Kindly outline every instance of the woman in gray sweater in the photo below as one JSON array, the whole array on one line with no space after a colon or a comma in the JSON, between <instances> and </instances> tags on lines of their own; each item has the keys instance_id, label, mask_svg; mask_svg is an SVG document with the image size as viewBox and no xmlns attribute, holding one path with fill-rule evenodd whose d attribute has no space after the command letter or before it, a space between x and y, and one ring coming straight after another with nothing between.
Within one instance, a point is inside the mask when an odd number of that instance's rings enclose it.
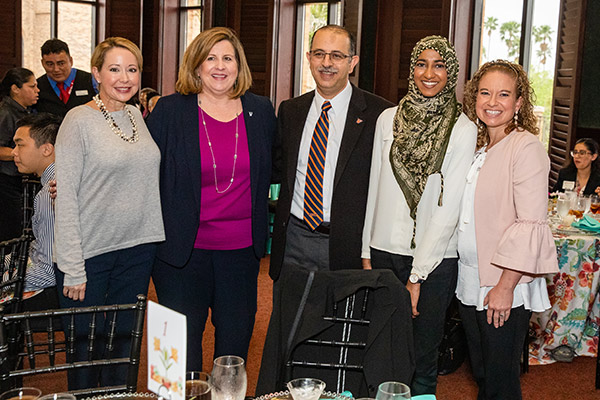
<instances>
[{"instance_id":1,"label":"woman in gray sweater","mask_svg":"<svg viewBox=\"0 0 600 400\"><path fill-rule=\"evenodd\" d=\"M97 46L92 56L92 72L99 85L99 94L90 102L72 109L67 115L59 131L56 143L56 167L57 189L55 231L55 251L57 266L57 279L62 307L72 307L136 302L136 294L146 294L157 243L164 240L164 234L158 186L160 153L145 125L138 109L125 103L138 91L142 61L141 53L135 44L124 38L109 38ZM111 367L101 374L97 371L69 372L69 390L124 383L126 375L120 368ZM85 359L85 320L81 319L76 323L76 329L81 327L81 340L77 339L75 361ZM117 334L123 336L113 354L127 354L125 338L131 326L125 323L123 331ZM105 328L102 322L97 324L99 331Z\"/></svg>"}]
</instances>

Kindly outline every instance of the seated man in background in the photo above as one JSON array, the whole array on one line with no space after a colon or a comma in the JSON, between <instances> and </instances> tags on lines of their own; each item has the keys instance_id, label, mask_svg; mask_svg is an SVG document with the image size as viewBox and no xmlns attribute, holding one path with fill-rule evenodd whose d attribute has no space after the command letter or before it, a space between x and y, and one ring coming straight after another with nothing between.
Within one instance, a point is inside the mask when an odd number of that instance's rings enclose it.
<instances>
[{"instance_id":1,"label":"seated man in background","mask_svg":"<svg viewBox=\"0 0 600 400\"><path fill-rule=\"evenodd\" d=\"M27 174L34 174L40 177L42 187L35 197L34 202L34 212L32 218L32 229L35 239L30 248L30 260L28 264L25 279L23 310L29 311L59 308L57 288L52 259L52 249L54 238L54 205L49 193L49 181L55 179L54 161L55 157L54 144L62 118L46 113L28 115L17 122L17 129L13 139L16 145L12 152L15 163L20 173Z\"/></svg>"},{"instance_id":2,"label":"seated man in background","mask_svg":"<svg viewBox=\"0 0 600 400\"><path fill-rule=\"evenodd\" d=\"M68 44L58 39L49 39L41 47L42 58L41 62L46 73L37 79L39 94L39 99L36 106L38 112L48 112L64 118L67 111L79 105L89 102L96 93L95 87L90 73L72 67L74 59L70 56Z\"/></svg>"}]
</instances>

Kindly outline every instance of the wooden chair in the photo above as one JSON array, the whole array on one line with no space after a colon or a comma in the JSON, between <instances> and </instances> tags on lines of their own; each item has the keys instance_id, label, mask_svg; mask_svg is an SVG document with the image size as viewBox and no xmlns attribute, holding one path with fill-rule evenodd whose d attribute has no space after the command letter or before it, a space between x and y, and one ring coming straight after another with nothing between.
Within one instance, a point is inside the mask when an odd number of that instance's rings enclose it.
<instances>
[{"instance_id":1,"label":"wooden chair","mask_svg":"<svg viewBox=\"0 0 600 400\"><path fill-rule=\"evenodd\" d=\"M8 313L13 313L20 312L23 295L25 275L28 257L29 249L32 238L31 229L26 229L21 237L2 242L0 242L0 275L1 279L0 286L0 303Z\"/></svg>"},{"instance_id":2,"label":"wooden chair","mask_svg":"<svg viewBox=\"0 0 600 400\"><path fill-rule=\"evenodd\" d=\"M79 396L86 396L116 392L136 392L146 304L146 295L137 295L137 303L51 310L6 314L0 306L0 386L2 391L14 388L22 377L45 373L74 370L82 368L110 367L128 364L126 384L113 386L95 387L70 392ZM134 316L131 331L129 357L112 358L116 328L119 322L117 316L133 310ZM75 318L86 314L90 318L88 326L87 337L88 361L81 361L60 363L57 357L58 353L64 353L68 361L74 354L76 334L79 338L83 334L75 332ZM30 326L32 320L47 320L47 328L46 340L42 340L42 334L34 335ZM105 339L103 348L99 348L101 341L97 334L98 321L107 321L110 330ZM66 327L63 340L63 333L56 330L54 318L61 317ZM66 325L64 320L71 320Z\"/></svg>"}]
</instances>

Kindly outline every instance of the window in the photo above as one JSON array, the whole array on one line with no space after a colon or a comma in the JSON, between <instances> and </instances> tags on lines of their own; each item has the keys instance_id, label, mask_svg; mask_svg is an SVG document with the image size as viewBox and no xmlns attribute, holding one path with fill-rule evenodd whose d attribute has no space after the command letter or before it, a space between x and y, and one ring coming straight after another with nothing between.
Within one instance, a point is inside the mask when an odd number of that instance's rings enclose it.
<instances>
[{"instance_id":1,"label":"window","mask_svg":"<svg viewBox=\"0 0 600 400\"><path fill-rule=\"evenodd\" d=\"M23 66L33 71L36 76L42 76L45 72L40 61L41 57L40 48L46 40L55 37L65 41L69 46L70 53L73 58L74 67L89 72L91 55L96 43L96 16L99 2L94 0L22 0L22 27L23 49Z\"/></svg>"},{"instance_id":2,"label":"window","mask_svg":"<svg viewBox=\"0 0 600 400\"><path fill-rule=\"evenodd\" d=\"M203 26L202 22L203 0L181 0L180 7L180 37L183 39L179 42L181 47L179 52L180 56L180 64L181 62L186 48L202 30Z\"/></svg>"},{"instance_id":3,"label":"window","mask_svg":"<svg viewBox=\"0 0 600 400\"><path fill-rule=\"evenodd\" d=\"M296 60L295 83L294 94L299 95L315 89L316 86L311 74L309 64L305 54L310 50L310 44L312 37L317 29L328 24L341 24L342 7L341 2L304 2L298 5L298 16L296 40Z\"/></svg>"},{"instance_id":4,"label":"window","mask_svg":"<svg viewBox=\"0 0 600 400\"><path fill-rule=\"evenodd\" d=\"M526 69L536 95L536 113L540 130L540 139L547 147L550 128L550 117L553 87L560 0L478 0L476 7L476 30L481 33L475 36L471 69L474 73L480 65L488 61L501 58L520 63ZM531 40L520 41L523 34Z\"/></svg>"}]
</instances>

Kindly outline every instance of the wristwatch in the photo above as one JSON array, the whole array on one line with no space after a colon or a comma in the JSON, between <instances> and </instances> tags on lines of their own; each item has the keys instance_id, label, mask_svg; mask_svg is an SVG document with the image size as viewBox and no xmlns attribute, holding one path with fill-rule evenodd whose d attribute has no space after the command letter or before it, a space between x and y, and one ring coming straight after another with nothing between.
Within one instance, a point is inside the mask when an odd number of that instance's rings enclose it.
<instances>
[{"instance_id":1,"label":"wristwatch","mask_svg":"<svg viewBox=\"0 0 600 400\"><path fill-rule=\"evenodd\" d=\"M420 284L424 282L426 280L419 278L419 276L417 274L413 273L411 273L409 279L410 283L417 284L417 283Z\"/></svg>"}]
</instances>

